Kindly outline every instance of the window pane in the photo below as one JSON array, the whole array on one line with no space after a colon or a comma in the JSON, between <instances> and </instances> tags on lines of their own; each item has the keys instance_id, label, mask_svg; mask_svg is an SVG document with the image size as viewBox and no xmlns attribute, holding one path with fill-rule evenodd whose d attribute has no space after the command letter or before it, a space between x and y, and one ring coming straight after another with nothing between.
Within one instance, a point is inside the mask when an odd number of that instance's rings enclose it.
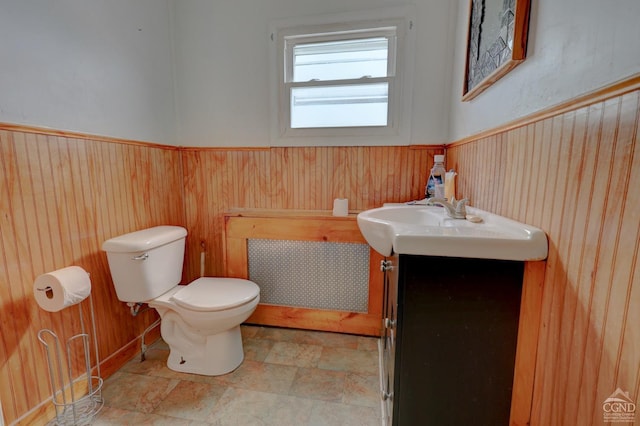
<instances>
[{"instance_id":1,"label":"window pane","mask_svg":"<svg viewBox=\"0 0 640 426\"><path fill-rule=\"evenodd\" d=\"M291 89L291 128L346 127L379 126L386 126L388 113L388 83L374 83L370 84L314 87L296 87Z\"/></svg>"},{"instance_id":2,"label":"window pane","mask_svg":"<svg viewBox=\"0 0 640 426\"><path fill-rule=\"evenodd\" d=\"M303 82L313 80L318 80L322 81L331 80L360 78L364 76L377 77L386 77L389 45L389 40L385 37L376 37L374 38L349 40L314 43L298 44L294 46L293 55L293 75L291 80L295 82Z\"/></svg>"}]
</instances>

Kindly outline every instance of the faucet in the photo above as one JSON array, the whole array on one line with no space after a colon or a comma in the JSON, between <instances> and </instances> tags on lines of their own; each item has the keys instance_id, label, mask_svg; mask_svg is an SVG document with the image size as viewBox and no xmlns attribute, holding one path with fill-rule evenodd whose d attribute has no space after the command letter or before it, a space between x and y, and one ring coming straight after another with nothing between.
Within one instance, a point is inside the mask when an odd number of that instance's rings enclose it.
<instances>
[{"instance_id":1,"label":"faucet","mask_svg":"<svg viewBox=\"0 0 640 426\"><path fill-rule=\"evenodd\" d=\"M466 219L466 209L465 207L469 200L465 198L459 201L452 199L450 203L444 198L432 198L427 201L427 204L432 205L439 205L445 208L448 216L455 219Z\"/></svg>"}]
</instances>

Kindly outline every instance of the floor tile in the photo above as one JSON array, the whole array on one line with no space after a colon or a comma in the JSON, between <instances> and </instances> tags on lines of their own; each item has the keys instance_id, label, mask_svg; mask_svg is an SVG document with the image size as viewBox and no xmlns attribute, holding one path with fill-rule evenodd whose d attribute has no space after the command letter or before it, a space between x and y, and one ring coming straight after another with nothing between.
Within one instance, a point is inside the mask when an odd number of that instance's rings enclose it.
<instances>
[{"instance_id":1,"label":"floor tile","mask_svg":"<svg viewBox=\"0 0 640 426\"><path fill-rule=\"evenodd\" d=\"M374 337L370 337L358 336L357 340L358 344L356 349L361 350L373 351L377 352L378 350L378 341L379 339Z\"/></svg>"},{"instance_id":2,"label":"floor tile","mask_svg":"<svg viewBox=\"0 0 640 426\"><path fill-rule=\"evenodd\" d=\"M229 388L222 397L207 420L210 423L218 426L257 425L307 425L310 417L314 401L294 397L241 389Z\"/></svg>"},{"instance_id":3,"label":"floor tile","mask_svg":"<svg viewBox=\"0 0 640 426\"><path fill-rule=\"evenodd\" d=\"M378 426L382 423L377 410L370 408L331 402L316 401L312 410L309 426Z\"/></svg>"},{"instance_id":4,"label":"floor tile","mask_svg":"<svg viewBox=\"0 0 640 426\"><path fill-rule=\"evenodd\" d=\"M302 331L293 337L292 342L297 343L307 344L331 347L336 347L352 349L358 349L358 336L330 332L308 331Z\"/></svg>"},{"instance_id":5,"label":"floor tile","mask_svg":"<svg viewBox=\"0 0 640 426\"><path fill-rule=\"evenodd\" d=\"M174 372L165 365L169 354L169 347L161 340L150 345L143 363L138 356L123 366L121 370L105 381L103 388L105 405L94 421L94 425L151 425L226 426L276 425L281 426L381 425L377 338L324 332L245 325L241 327L245 356L244 362L233 372L218 377Z\"/></svg>"},{"instance_id":6,"label":"floor tile","mask_svg":"<svg viewBox=\"0 0 640 426\"><path fill-rule=\"evenodd\" d=\"M231 373L223 376L218 376L210 379L215 382L223 385L250 390L268 392L279 394L287 394L294 379L297 369L296 367L283 365L271 364L247 360L245 360L238 369Z\"/></svg>"},{"instance_id":7,"label":"floor tile","mask_svg":"<svg viewBox=\"0 0 640 426\"><path fill-rule=\"evenodd\" d=\"M102 395L105 401L105 405L112 407L136 411L144 413L151 413L179 382L179 380L148 376L123 372L118 372L105 381L102 391Z\"/></svg>"},{"instance_id":8,"label":"floor tile","mask_svg":"<svg viewBox=\"0 0 640 426\"><path fill-rule=\"evenodd\" d=\"M245 356L245 360L264 361L276 342L271 340L267 340L255 338L246 338L243 342L243 347Z\"/></svg>"},{"instance_id":9,"label":"floor tile","mask_svg":"<svg viewBox=\"0 0 640 426\"><path fill-rule=\"evenodd\" d=\"M268 327L260 327L256 333L254 337L262 339L272 340L280 342L287 341L292 341L304 331L293 329L280 328Z\"/></svg>"},{"instance_id":10,"label":"floor tile","mask_svg":"<svg viewBox=\"0 0 640 426\"><path fill-rule=\"evenodd\" d=\"M290 390L290 394L298 397L338 402L342 401L344 394L346 373L339 371L325 370L314 368L299 368L296 375Z\"/></svg>"},{"instance_id":11,"label":"floor tile","mask_svg":"<svg viewBox=\"0 0 640 426\"><path fill-rule=\"evenodd\" d=\"M260 329L261 328L257 326L241 325L241 334L243 339L251 338L255 337L257 333Z\"/></svg>"},{"instance_id":12,"label":"floor tile","mask_svg":"<svg viewBox=\"0 0 640 426\"><path fill-rule=\"evenodd\" d=\"M381 392L380 391L380 378L376 375L363 375L355 373L347 373L345 379L344 396L343 394L342 402L347 404L364 406L374 408L378 408L380 405Z\"/></svg>"},{"instance_id":13,"label":"floor tile","mask_svg":"<svg viewBox=\"0 0 640 426\"><path fill-rule=\"evenodd\" d=\"M169 352L165 350L158 350L150 347L145 353L145 360L141 361L139 354L133 358L122 367L121 371L125 371L130 373L151 375L155 375L156 372L163 369L166 365Z\"/></svg>"},{"instance_id":14,"label":"floor tile","mask_svg":"<svg viewBox=\"0 0 640 426\"><path fill-rule=\"evenodd\" d=\"M319 360L322 352L322 346L304 344L287 342L276 342L265 359L266 364L267 363L296 366L301 367L313 367L317 366Z\"/></svg>"},{"instance_id":15,"label":"floor tile","mask_svg":"<svg viewBox=\"0 0 640 426\"><path fill-rule=\"evenodd\" d=\"M364 351L340 348L332 348L324 347L318 364L318 368L358 373L368 375L376 375L378 372L378 354L371 351Z\"/></svg>"},{"instance_id":16,"label":"floor tile","mask_svg":"<svg viewBox=\"0 0 640 426\"><path fill-rule=\"evenodd\" d=\"M166 416L154 414L147 414L139 412L109 407L104 407L98 414L91 424L94 426L113 426L111 425L126 426L150 425L157 426L206 426L210 424L204 422L187 420Z\"/></svg>"},{"instance_id":17,"label":"floor tile","mask_svg":"<svg viewBox=\"0 0 640 426\"><path fill-rule=\"evenodd\" d=\"M226 390L226 388L206 383L201 383L185 380L179 382L175 388L164 398L154 410L154 414L159 414L183 419L204 421L209 415L213 408Z\"/></svg>"}]
</instances>

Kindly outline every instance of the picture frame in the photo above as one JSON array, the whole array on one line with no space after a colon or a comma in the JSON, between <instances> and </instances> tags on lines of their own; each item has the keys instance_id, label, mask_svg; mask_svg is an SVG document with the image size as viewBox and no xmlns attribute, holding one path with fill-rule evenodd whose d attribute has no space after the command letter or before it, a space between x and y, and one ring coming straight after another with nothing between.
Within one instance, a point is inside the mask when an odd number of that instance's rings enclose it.
<instances>
[{"instance_id":1,"label":"picture frame","mask_svg":"<svg viewBox=\"0 0 640 426\"><path fill-rule=\"evenodd\" d=\"M469 21L464 79L462 101L470 101L488 88L526 59L531 0L469 0Z\"/></svg>"}]
</instances>

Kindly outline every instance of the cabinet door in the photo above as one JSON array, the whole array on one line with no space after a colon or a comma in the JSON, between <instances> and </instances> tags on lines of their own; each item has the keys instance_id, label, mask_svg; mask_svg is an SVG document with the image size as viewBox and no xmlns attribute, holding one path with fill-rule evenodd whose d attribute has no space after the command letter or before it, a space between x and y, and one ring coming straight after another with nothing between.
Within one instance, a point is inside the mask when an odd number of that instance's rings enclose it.
<instances>
[{"instance_id":1,"label":"cabinet door","mask_svg":"<svg viewBox=\"0 0 640 426\"><path fill-rule=\"evenodd\" d=\"M382 365L383 383L382 396L384 403L385 410L384 414L387 425L392 425L394 393L394 374L395 360L397 317L398 262L398 255L384 259L381 270L382 269L384 273L384 295L383 318L383 356Z\"/></svg>"},{"instance_id":2,"label":"cabinet door","mask_svg":"<svg viewBox=\"0 0 640 426\"><path fill-rule=\"evenodd\" d=\"M395 377L396 382L394 416L395 423L402 426L479 425L507 425L509 421L523 272L523 262L476 259L426 257L403 255L400 260L399 304Z\"/></svg>"}]
</instances>

